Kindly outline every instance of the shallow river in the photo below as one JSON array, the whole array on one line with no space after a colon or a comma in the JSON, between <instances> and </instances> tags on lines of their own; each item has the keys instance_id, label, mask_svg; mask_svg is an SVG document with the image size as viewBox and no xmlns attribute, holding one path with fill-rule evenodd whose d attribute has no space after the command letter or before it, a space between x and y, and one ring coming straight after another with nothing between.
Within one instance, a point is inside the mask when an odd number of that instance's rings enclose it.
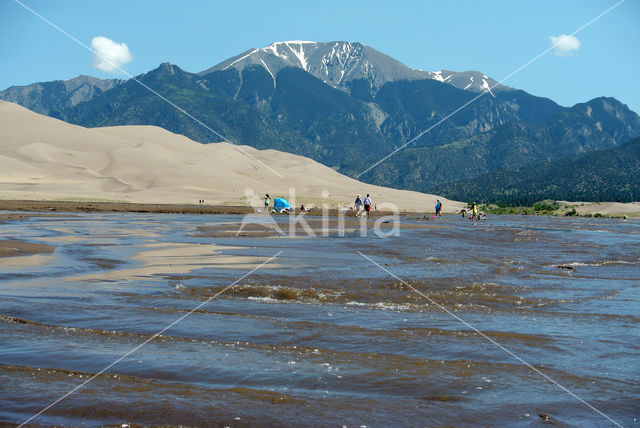
<instances>
[{"instance_id":1,"label":"shallow river","mask_svg":"<svg viewBox=\"0 0 640 428\"><path fill-rule=\"evenodd\" d=\"M537 426L547 421L574 426L640 425L640 221L495 215L480 223L452 217L434 221L405 219L399 236L384 238L350 232L343 237L216 237L203 231L242 219L237 216L224 216L94 213L39 217L0 224L0 238L33 241L55 246L55 253L0 259L0 424L92 425L129 423L231 426L405 426L472 425Z\"/></svg>"}]
</instances>

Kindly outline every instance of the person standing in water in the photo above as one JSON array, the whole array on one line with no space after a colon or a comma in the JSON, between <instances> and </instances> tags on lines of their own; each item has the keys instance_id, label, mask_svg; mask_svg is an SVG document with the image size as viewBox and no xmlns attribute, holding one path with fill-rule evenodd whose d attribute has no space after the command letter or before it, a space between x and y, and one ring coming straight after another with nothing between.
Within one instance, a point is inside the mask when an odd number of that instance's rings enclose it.
<instances>
[{"instance_id":1,"label":"person standing in water","mask_svg":"<svg viewBox=\"0 0 640 428\"><path fill-rule=\"evenodd\" d=\"M369 217L370 210L372 202L371 201L370 196L368 193L363 202L364 202L364 208L366 216Z\"/></svg>"},{"instance_id":2,"label":"person standing in water","mask_svg":"<svg viewBox=\"0 0 640 428\"><path fill-rule=\"evenodd\" d=\"M471 209L472 209L472 215L471 219L473 220L474 219L480 220L480 218L478 214L478 208L476 202L473 202Z\"/></svg>"},{"instance_id":3,"label":"person standing in water","mask_svg":"<svg viewBox=\"0 0 640 428\"><path fill-rule=\"evenodd\" d=\"M441 215L442 203L441 203L438 198L435 205L435 217L437 218L441 218Z\"/></svg>"}]
</instances>

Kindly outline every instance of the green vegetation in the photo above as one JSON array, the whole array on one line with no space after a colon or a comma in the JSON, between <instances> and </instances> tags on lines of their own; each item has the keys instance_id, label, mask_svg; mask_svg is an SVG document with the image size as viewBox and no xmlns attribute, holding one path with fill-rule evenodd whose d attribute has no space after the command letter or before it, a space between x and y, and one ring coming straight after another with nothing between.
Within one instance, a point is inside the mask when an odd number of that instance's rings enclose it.
<instances>
[{"instance_id":1,"label":"green vegetation","mask_svg":"<svg viewBox=\"0 0 640 428\"><path fill-rule=\"evenodd\" d=\"M474 198L484 201L492 201L514 206L532 206L542 199L551 198L558 200L577 201L592 201L599 202L610 201L631 202L640 200L640 137L623 144L606 150L595 151L570 157L562 161L539 164L516 171L502 171L486 174L476 179L440 185L432 190L453 199L464 200Z\"/></svg>"},{"instance_id":2,"label":"green vegetation","mask_svg":"<svg viewBox=\"0 0 640 428\"><path fill-rule=\"evenodd\" d=\"M549 215L552 213L549 211L537 211L535 207L527 206L509 206L505 204L485 204L479 206L480 211L489 214L512 214L525 215L544 214Z\"/></svg>"},{"instance_id":3,"label":"green vegetation","mask_svg":"<svg viewBox=\"0 0 640 428\"><path fill-rule=\"evenodd\" d=\"M559 203L555 201L543 201L536 204L534 204L533 208L536 213L544 214L551 213L557 211L560 207Z\"/></svg>"},{"instance_id":4,"label":"green vegetation","mask_svg":"<svg viewBox=\"0 0 640 428\"><path fill-rule=\"evenodd\" d=\"M510 206L503 203L489 204L484 204L479 206L480 211L488 214L519 215L537 215L560 216L577 216L603 218L603 214L597 213L594 215L589 214L579 215L575 207L571 207L571 209L566 205L561 205L556 201L552 201L547 200L533 204L533 206Z\"/></svg>"},{"instance_id":5,"label":"green vegetation","mask_svg":"<svg viewBox=\"0 0 640 428\"><path fill-rule=\"evenodd\" d=\"M565 214L565 216L575 216L577 215L577 211L576 211L575 207L570 210L572 211L567 211Z\"/></svg>"}]
</instances>

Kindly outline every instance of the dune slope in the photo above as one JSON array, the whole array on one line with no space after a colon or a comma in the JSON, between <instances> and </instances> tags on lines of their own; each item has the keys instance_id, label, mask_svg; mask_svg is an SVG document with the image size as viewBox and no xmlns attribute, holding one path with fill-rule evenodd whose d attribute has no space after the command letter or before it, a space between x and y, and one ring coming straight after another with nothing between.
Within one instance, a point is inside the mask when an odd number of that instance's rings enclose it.
<instances>
[{"instance_id":1,"label":"dune slope","mask_svg":"<svg viewBox=\"0 0 640 428\"><path fill-rule=\"evenodd\" d=\"M375 204L392 203L402 210L432 211L436 196L375 186L359 182L307 158L273 150L259 150L246 146L236 146L226 143L204 145L157 127L147 126L125 126L88 129L35 113L13 103L0 102L0 199L84 200L188 204L204 199L207 204L253 204L260 207L265 192L273 197L284 196L296 203L319 206L324 203L334 207L338 205L349 206L357 194L370 193ZM463 204L441 198L447 212L458 211Z\"/></svg>"}]
</instances>

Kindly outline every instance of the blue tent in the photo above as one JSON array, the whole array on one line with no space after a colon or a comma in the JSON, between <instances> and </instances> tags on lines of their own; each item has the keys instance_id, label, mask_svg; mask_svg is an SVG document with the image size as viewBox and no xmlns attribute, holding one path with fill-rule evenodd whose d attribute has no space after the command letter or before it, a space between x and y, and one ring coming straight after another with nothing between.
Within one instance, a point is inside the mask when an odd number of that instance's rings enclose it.
<instances>
[{"instance_id":1,"label":"blue tent","mask_svg":"<svg viewBox=\"0 0 640 428\"><path fill-rule=\"evenodd\" d=\"M274 208L277 212L283 209L287 209L292 208L290 204L286 199L282 198L275 198L274 201Z\"/></svg>"}]
</instances>

